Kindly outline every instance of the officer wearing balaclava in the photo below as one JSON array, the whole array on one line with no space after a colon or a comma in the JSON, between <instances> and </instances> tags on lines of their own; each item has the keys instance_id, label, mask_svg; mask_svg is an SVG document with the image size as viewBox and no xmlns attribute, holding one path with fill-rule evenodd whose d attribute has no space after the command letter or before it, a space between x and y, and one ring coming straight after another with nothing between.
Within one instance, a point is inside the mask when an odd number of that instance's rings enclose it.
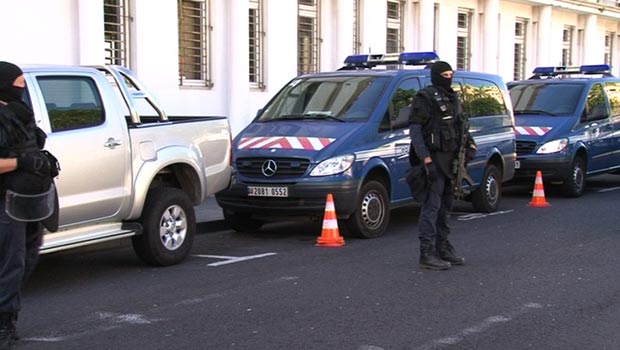
<instances>
[{"instance_id":1,"label":"officer wearing balaclava","mask_svg":"<svg viewBox=\"0 0 620 350\"><path fill-rule=\"evenodd\" d=\"M459 122L462 112L458 94L452 89L453 70L447 62L437 60L430 68L431 85L420 90L413 101L410 119L410 135L411 139L410 158L412 169L424 169L416 173L423 174L412 181L425 181L426 191L418 201L423 203L418 224L420 247L419 267L438 270L448 269L453 265L464 265L465 259L456 255L453 247L448 239L450 229L447 222L454 198L454 188L453 183L454 175L452 165L456 158L461 141L461 126ZM467 131L468 142L475 147L473 140Z\"/></svg>"},{"instance_id":2,"label":"officer wearing balaclava","mask_svg":"<svg viewBox=\"0 0 620 350\"><path fill-rule=\"evenodd\" d=\"M45 142L45 133L37 127L32 109L22 100L25 89L25 81L21 68L9 62L0 62L0 350L11 349L18 339L16 328L17 316L21 307L20 294L22 286L32 271L38 259L38 252L42 237L42 226L39 220L50 213L39 205L42 199L50 198L46 195L37 195L43 193L50 193L52 180L48 158L41 152Z\"/></svg>"}]
</instances>

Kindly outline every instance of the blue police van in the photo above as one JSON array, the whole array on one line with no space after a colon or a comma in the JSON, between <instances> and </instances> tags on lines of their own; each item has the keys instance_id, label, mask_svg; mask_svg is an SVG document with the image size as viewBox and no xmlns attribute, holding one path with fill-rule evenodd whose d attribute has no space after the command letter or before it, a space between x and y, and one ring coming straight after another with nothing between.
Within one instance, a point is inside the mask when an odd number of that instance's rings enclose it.
<instances>
[{"instance_id":1,"label":"blue police van","mask_svg":"<svg viewBox=\"0 0 620 350\"><path fill-rule=\"evenodd\" d=\"M545 182L560 184L563 193L570 197L578 197L584 192L586 177L620 170L620 79L611 76L609 65L584 65L576 67L537 67L530 79L508 83L512 99L516 125L517 161L514 181L532 180L540 169Z\"/></svg>"},{"instance_id":2,"label":"blue police van","mask_svg":"<svg viewBox=\"0 0 620 350\"><path fill-rule=\"evenodd\" d=\"M234 140L234 174L231 188L216 195L217 202L222 207L225 219L232 228L239 231L259 229L265 222L300 216L310 216L320 219L324 213L327 194L332 193L338 219L345 231L360 237L371 238L383 235L388 225L391 209L414 202L405 176L410 168L408 158L410 146L409 123L410 106L418 90L430 83L430 70L414 67L431 63L438 59L434 52L380 55L355 55L347 57L344 67L337 71L302 75L291 80L260 110L255 118ZM489 212L497 210L500 201L502 183L513 178L516 157L513 114L506 85L499 76L465 71L455 71L453 86L460 94L464 110L470 115L470 130L478 146L477 158L468 163L468 172L474 183L467 186L467 197L478 211Z\"/></svg>"}]
</instances>

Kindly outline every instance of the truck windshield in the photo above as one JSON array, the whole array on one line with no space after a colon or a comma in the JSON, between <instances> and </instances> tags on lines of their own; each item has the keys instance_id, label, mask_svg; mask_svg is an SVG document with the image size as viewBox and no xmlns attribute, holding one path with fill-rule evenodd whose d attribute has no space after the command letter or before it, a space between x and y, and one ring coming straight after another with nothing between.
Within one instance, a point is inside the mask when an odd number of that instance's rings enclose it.
<instances>
[{"instance_id":1,"label":"truck windshield","mask_svg":"<svg viewBox=\"0 0 620 350\"><path fill-rule=\"evenodd\" d=\"M266 108L257 121L264 122L287 120L323 120L340 122L353 121L365 121L370 117L381 94L390 77L358 76L347 75L335 77L313 77L293 80L283 89L279 93Z\"/></svg>"},{"instance_id":2,"label":"truck windshield","mask_svg":"<svg viewBox=\"0 0 620 350\"><path fill-rule=\"evenodd\" d=\"M509 87L515 115L521 115L525 114L534 115L542 115L557 116L574 114L583 91L584 84L551 83L543 82L532 84L514 84Z\"/></svg>"}]
</instances>

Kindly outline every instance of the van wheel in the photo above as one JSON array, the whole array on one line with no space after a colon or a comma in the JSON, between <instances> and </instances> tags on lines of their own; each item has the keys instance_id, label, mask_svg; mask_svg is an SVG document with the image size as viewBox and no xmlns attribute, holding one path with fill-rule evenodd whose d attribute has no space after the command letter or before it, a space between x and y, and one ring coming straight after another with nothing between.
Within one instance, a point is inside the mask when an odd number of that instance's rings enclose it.
<instances>
[{"instance_id":1,"label":"van wheel","mask_svg":"<svg viewBox=\"0 0 620 350\"><path fill-rule=\"evenodd\" d=\"M264 225L263 221L251 218L251 214L247 213L239 213L227 210L223 210L223 214L225 222L234 230L239 232L243 232L254 231L260 229Z\"/></svg>"},{"instance_id":2,"label":"van wheel","mask_svg":"<svg viewBox=\"0 0 620 350\"><path fill-rule=\"evenodd\" d=\"M145 263L156 266L166 266L180 263L186 258L191 249L196 228L194 207L188 196L181 190L169 187L158 187L150 190L147 196L141 219L143 230L142 234L132 237L132 243L137 256Z\"/></svg>"},{"instance_id":3,"label":"van wheel","mask_svg":"<svg viewBox=\"0 0 620 350\"><path fill-rule=\"evenodd\" d=\"M377 181L369 181L363 185L360 193L354 214L345 222L350 232L356 236L363 238L375 238L383 235L388 225L390 216L389 197L383 184Z\"/></svg>"},{"instance_id":4,"label":"van wheel","mask_svg":"<svg viewBox=\"0 0 620 350\"><path fill-rule=\"evenodd\" d=\"M567 178L564 182L562 186L562 191L566 197L578 197L582 195L585 187L585 163L582 157L577 156L572 163L570 172Z\"/></svg>"},{"instance_id":5,"label":"van wheel","mask_svg":"<svg viewBox=\"0 0 620 350\"><path fill-rule=\"evenodd\" d=\"M501 197L501 180L502 176L500 171L494 164L489 164L486 168L479 187L472 194L471 198L474 209L478 212L488 213L496 211L498 208Z\"/></svg>"}]
</instances>

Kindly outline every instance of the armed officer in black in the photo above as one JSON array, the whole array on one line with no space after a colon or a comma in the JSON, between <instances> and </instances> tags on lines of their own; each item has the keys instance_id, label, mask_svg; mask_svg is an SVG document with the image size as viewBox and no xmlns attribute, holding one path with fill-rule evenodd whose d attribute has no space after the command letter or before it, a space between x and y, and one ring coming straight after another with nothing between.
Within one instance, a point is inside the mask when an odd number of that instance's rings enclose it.
<instances>
[{"instance_id":1,"label":"armed officer in black","mask_svg":"<svg viewBox=\"0 0 620 350\"><path fill-rule=\"evenodd\" d=\"M420 246L420 254L419 265L424 268L441 270L449 268L453 265L461 265L465 262L464 258L456 255L453 247L448 239L450 229L447 222L454 198L455 161L463 139L461 135L465 121L457 93L452 88L453 70L449 64L439 60L431 65L431 85L419 91L413 103L410 119L410 131L411 143L410 162L413 167L423 167L425 176L415 181L426 181L427 189L418 223ZM476 146L469 133L468 128L464 128L466 134L466 146L470 150L467 157L474 158Z\"/></svg>"},{"instance_id":2,"label":"armed officer in black","mask_svg":"<svg viewBox=\"0 0 620 350\"><path fill-rule=\"evenodd\" d=\"M0 350L11 349L18 338L16 330L17 315L21 307L21 288L33 270L38 258L38 251L42 241L42 220L50 217L50 199L55 198L55 190L51 198L53 177L49 160L41 151L44 146L46 137L45 133L37 127L32 109L21 100L25 89L25 80L21 69L12 63L0 62Z\"/></svg>"}]
</instances>

